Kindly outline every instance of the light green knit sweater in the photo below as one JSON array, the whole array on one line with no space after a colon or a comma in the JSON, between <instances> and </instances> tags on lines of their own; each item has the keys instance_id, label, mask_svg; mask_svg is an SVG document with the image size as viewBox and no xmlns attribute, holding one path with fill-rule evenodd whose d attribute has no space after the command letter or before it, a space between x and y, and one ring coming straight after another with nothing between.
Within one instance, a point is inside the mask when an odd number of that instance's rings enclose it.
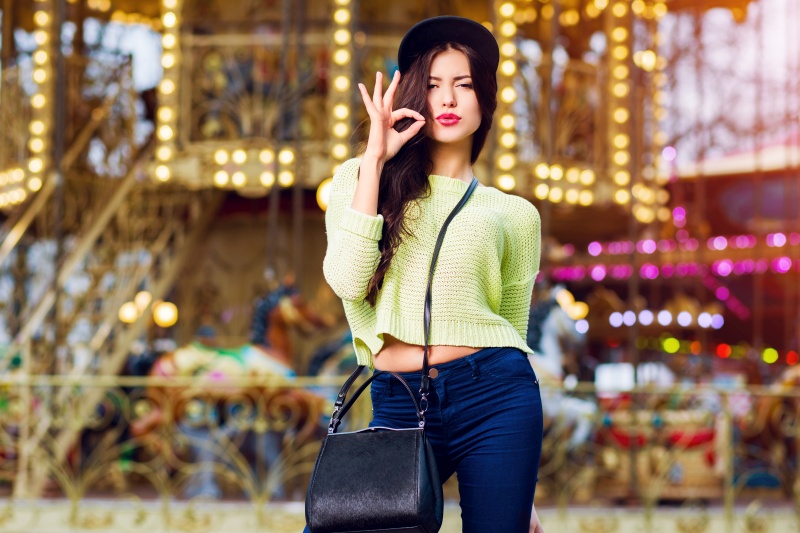
<instances>
[{"instance_id":1,"label":"light green knit sweater","mask_svg":"<svg viewBox=\"0 0 800 533\"><path fill-rule=\"evenodd\" d=\"M524 198L504 193L496 188L479 186L465 206L448 227L433 276L430 345L445 345L479 347L516 347L528 353L533 353L525 342L532 291L540 261L540 219L537 209ZM323 265L324 276L335 293L341 298L353 336L358 363L373 368L373 355L381 350L384 332L408 343L420 345L424 343L423 320L424 299L430 262L440 228L468 187L466 182L435 174L429 177L431 194L413 203L406 215L412 236L404 238L393 258L374 307L365 301L368 284L378 265L380 256L378 245L383 229L383 216L367 216L351 208L358 177L360 160L356 158L343 163L334 176L326 218L328 246Z\"/></svg>"}]
</instances>

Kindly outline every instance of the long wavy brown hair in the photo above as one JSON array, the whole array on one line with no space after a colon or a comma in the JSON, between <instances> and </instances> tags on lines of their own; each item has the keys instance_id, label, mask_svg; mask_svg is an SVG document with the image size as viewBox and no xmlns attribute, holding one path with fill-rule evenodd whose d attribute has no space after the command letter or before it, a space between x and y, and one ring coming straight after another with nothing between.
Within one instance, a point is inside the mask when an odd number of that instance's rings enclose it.
<instances>
[{"instance_id":1,"label":"long wavy brown hair","mask_svg":"<svg viewBox=\"0 0 800 533\"><path fill-rule=\"evenodd\" d=\"M409 140L383 167L379 183L378 212L384 216L383 236L379 242L380 262L368 285L366 300L373 307L385 276L394 255L403 237L411 235L404 218L410 202L430 195L428 176L432 170L431 151L431 140L424 134L425 128ZM483 59L471 48L458 43L443 43L433 47L414 61L400 80L395 98L394 109L407 108L421 113L429 124L433 118L428 103L428 79L433 59L440 53L450 50L456 50L465 54L469 62L473 86L481 112L481 123L473 136L470 160L474 164L483 148L493 121L493 115L497 105L497 85L495 73L488 67ZM393 127L398 131L405 131L415 120L407 118L398 121Z\"/></svg>"}]
</instances>

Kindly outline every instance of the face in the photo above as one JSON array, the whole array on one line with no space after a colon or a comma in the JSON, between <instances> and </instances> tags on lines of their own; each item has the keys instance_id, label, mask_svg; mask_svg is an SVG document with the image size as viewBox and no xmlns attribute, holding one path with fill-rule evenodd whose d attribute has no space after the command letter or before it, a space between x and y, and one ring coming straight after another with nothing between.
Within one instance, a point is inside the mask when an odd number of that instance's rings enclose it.
<instances>
[{"instance_id":1,"label":"face","mask_svg":"<svg viewBox=\"0 0 800 533\"><path fill-rule=\"evenodd\" d=\"M437 55L432 61L428 83L428 104L433 121L426 126L426 135L437 143L463 143L467 149L471 149L472 137L481 124L481 113L470 72L470 67L466 54L456 50L447 50Z\"/></svg>"}]
</instances>

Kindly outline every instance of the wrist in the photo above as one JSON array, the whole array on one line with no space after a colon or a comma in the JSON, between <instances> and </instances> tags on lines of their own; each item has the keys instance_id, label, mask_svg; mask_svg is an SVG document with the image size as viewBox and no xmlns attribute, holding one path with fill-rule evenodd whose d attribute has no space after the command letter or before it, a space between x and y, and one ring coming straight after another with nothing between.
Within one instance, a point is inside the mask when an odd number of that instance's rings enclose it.
<instances>
[{"instance_id":1,"label":"wrist","mask_svg":"<svg viewBox=\"0 0 800 533\"><path fill-rule=\"evenodd\" d=\"M386 161L380 157L370 154L366 153L361 157L360 168L362 171L366 170L370 170L375 171L376 175L379 177L382 171L384 165Z\"/></svg>"}]
</instances>

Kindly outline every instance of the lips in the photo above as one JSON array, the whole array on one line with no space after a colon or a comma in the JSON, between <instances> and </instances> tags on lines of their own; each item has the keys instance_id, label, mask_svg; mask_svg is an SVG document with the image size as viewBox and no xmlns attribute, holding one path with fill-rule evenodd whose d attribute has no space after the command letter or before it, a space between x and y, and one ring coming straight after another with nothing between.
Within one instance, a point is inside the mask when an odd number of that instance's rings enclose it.
<instances>
[{"instance_id":1,"label":"lips","mask_svg":"<svg viewBox=\"0 0 800 533\"><path fill-rule=\"evenodd\" d=\"M460 120L460 117L454 114L448 113L447 114L443 114L436 117L436 120L441 124L445 126L449 126L457 124Z\"/></svg>"}]
</instances>

